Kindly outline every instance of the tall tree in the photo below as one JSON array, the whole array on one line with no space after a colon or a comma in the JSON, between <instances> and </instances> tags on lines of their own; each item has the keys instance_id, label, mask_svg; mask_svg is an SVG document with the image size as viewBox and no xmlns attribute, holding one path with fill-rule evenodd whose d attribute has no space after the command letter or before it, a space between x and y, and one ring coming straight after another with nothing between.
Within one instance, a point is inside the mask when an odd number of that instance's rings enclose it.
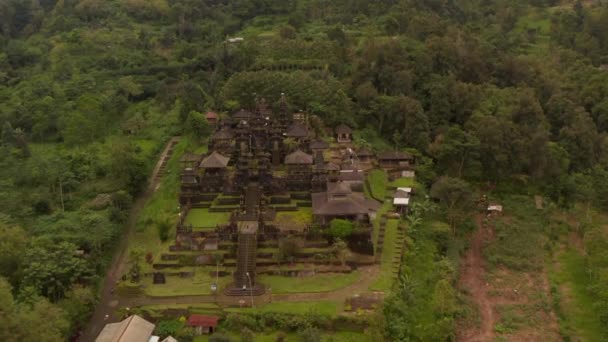
<instances>
[{"instance_id":1,"label":"tall tree","mask_svg":"<svg viewBox=\"0 0 608 342\"><path fill-rule=\"evenodd\" d=\"M442 207L444 208L446 217L454 234L456 233L456 227L470 217L475 207L473 195L474 195L473 191L468 183L460 179L448 177L441 177L431 188L430 196L437 199L438 199Z\"/></svg>"}]
</instances>

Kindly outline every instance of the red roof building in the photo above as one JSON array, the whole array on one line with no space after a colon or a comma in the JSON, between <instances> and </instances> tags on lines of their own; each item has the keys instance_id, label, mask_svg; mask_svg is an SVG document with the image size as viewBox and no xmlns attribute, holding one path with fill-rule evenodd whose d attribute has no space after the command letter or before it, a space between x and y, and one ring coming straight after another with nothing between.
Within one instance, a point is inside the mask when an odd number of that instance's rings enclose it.
<instances>
[{"instance_id":1,"label":"red roof building","mask_svg":"<svg viewBox=\"0 0 608 342\"><path fill-rule=\"evenodd\" d=\"M219 317L215 316L209 316L197 314L193 314L189 316L187 323L188 326L195 328L195 330L199 335L204 333L207 334L212 334L216 329L219 321Z\"/></svg>"},{"instance_id":2,"label":"red roof building","mask_svg":"<svg viewBox=\"0 0 608 342\"><path fill-rule=\"evenodd\" d=\"M208 112L205 114L205 118L209 124L216 124L218 120L219 116L217 113L213 112Z\"/></svg>"}]
</instances>

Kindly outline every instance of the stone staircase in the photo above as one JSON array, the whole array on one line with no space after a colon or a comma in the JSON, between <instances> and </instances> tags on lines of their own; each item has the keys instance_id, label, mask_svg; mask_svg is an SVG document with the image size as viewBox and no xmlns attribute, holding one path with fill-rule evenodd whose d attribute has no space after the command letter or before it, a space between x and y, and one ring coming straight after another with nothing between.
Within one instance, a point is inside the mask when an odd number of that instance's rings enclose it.
<instances>
[{"instance_id":1,"label":"stone staircase","mask_svg":"<svg viewBox=\"0 0 608 342\"><path fill-rule=\"evenodd\" d=\"M391 273L392 271L392 276L396 278L399 275L405 249L405 226L400 224L397 228L397 233L395 241L394 240L395 246L395 253L393 257L392 264Z\"/></svg>"},{"instance_id":2,"label":"stone staircase","mask_svg":"<svg viewBox=\"0 0 608 342\"><path fill-rule=\"evenodd\" d=\"M160 162L156 167L153 174L151 184L158 184L160 181L163 175L167 173L167 166L169 161L173 154L175 146L179 143L179 137L174 137L169 140L162 154L162 158ZM156 189L151 189L154 190Z\"/></svg>"}]
</instances>

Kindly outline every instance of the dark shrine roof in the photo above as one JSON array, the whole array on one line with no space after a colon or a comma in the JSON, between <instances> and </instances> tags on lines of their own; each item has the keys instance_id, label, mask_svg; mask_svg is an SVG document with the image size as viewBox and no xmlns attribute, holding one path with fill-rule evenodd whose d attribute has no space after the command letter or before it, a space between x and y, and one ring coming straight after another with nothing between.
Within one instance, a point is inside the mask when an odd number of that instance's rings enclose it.
<instances>
[{"instance_id":1,"label":"dark shrine roof","mask_svg":"<svg viewBox=\"0 0 608 342\"><path fill-rule=\"evenodd\" d=\"M364 172L362 171L356 170L352 170L354 171L340 172L339 176L339 180L344 181L359 181L363 182L365 178L364 176Z\"/></svg>"},{"instance_id":2,"label":"dark shrine roof","mask_svg":"<svg viewBox=\"0 0 608 342\"><path fill-rule=\"evenodd\" d=\"M190 162L198 162L201 158L201 156L197 154L190 152L185 152L183 156L180 158L180 162L185 162L183 163Z\"/></svg>"},{"instance_id":3,"label":"dark shrine roof","mask_svg":"<svg viewBox=\"0 0 608 342\"><path fill-rule=\"evenodd\" d=\"M233 119L242 120L248 120L252 115L252 113L251 112L244 109L240 109L239 111L235 112L232 116Z\"/></svg>"},{"instance_id":4,"label":"dark shrine roof","mask_svg":"<svg viewBox=\"0 0 608 342\"><path fill-rule=\"evenodd\" d=\"M320 140L316 140L310 143L310 148L314 150L317 150L328 149L330 145L326 141Z\"/></svg>"},{"instance_id":5,"label":"dark shrine roof","mask_svg":"<svg viewBox=\"0 0 608 342\"><path fill-rule=\"evenodd\" d=\"M370 157L374 156L374 152L367 148L362 148L356 151L357 156L362 157Z\"/></svg>"},{"instance_id":6,"label":"dark shrine roof","mask_svg":"<svg viewBox=\"0 0 608 342\"><path fill-rule=\"evenodd\" d=\"M301 138L308 137L308 130L304 125L297 123L293 123L289 128L286 133L286 136L289 137Z\"/></svg>"},{"instance_id":7,"label":"dark shrine roof","mask_svg":"<svg viewBox=\"0 0 608 342\"><path fill-rule=\"evenodd\" d=\"M229 157L222 156L222 155L215 151L205 158L203 160L200 164L199 167L204 168L226 168L230 159Z\"/></svg>"},{"instance_id":8,"label":"dark shrine roof","mask_svg":"<svg viewBox=\"0 0 608 342\"><path fill-rule=\"evenodd\" d=\"M388 152L383 152L379 153L377 157L378 157L379 160L408 160L413 159L411 155L405 152L397 151L390 151Z\"/></svg>"},{"instance_id":9,"label":"dark shrine roof","mask_svg":"<svg viewBox=\"0 0 608 342\"><path fill-rule=\"evenodd\" d=\"M193 314L189 316L187 323L188 326L197 327L217 327L219 319L219 317L215 316L209 316L197 314Z\"/></svg>"},{"instance_id":10,"label":"dark shrine roof","mask_svg":"<svg viewBox=\"0 0 608 342\"><path fill-rule=\"evenodd\" d=\"M376 201L365 199L362 193L353 193L348 185L342 182L328 183L328 192L315 193L311 194L312 198L313 212L314 215L329 216L344 216L368 214L371 212L377 211L381 204Z\"/></svg>"},{"instance_id":11,"label":"dark shrine roof","mask_svg":"<svg viewBox=\"0 0 608 342\"><path fill-rule=\"evenodd\" d=\"M285 157L285 164L290 165L309 165L313 164L313 156L306 153L298 149L298 150L290 154Z\"/></svg>"},{"instance_id":12,"label":"dark shrine roof","mask_svg":"<svg viewBox=\"0 0 608 342\"><path fill-rule=\"evenodd\" d=\"M335 129L336 134L350 134L352 133L352 129L348 126L343 124L339 124Z\"/></svg>"},{"instance_id":13,"label":"dark shrine roof","mask_svg":"<svg viewBox=\"0 0 608 342\"><path fill-rule=\"evenodd\" d=\"M212 139L217 140L231 140L234 136L233 132L229 129L227 128L223 128L220 130L216 131L212 137Z\"/></svg>"},{"instance_id":14,"label":"dark shrine roof","mask_svg":"<svg viewBox=\"0 0 608 342\"><path fill-rule=\"evenodd\" d=\"M196 184L198 183L195 176L193 175L187 174L183 174L181 177L181 182L184 184Z\"/></svg>"},{"instance_id":15,"label":"dark shrine roof","mask_svg":"<svg viewBox=\"0 0 608 342\"><path fill-rule=\"evenodd\" d=\"M338 171L340 170L340 166L334 163L329 162L325 164L325 170L332 171Z\"/></svg>"}]
</instances>

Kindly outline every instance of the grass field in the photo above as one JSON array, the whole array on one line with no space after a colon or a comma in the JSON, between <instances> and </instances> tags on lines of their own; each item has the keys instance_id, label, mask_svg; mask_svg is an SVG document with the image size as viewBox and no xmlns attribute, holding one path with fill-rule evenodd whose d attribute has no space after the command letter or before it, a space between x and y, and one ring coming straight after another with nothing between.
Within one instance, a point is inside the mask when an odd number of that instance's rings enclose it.
<instances>
[{"instance_id":1,"label":"grass field","mask_svg":"<svg viewBox=\"0 0 608 342\"><path fill-rule=\"evenodd\" d=\"M370 171L367 178L370 188L369 190L372 197L378 200L383 200L386 195L386 188L388 180L385 170L376 169Z\"/></svg>"},{"instance_id":2,"label":"grass field","mask_svg":"<svg viewBox=\"0 0 608 342\"><path fill-rule=\"evenodd\" d=\"M208 295L212 294L210 286L216 280L209 273L211 269L207 270L197 267L190 267L195 273L194 278L181 278L177 276L167 276L165 284L152 284L152 277L144 277L141 282L144 287L143 289L146 294L153 297L158 296L170 296L193 295ZM219 287L221 291L231 280L231 277L219 277Z\"/></svg>"},{"instance_id":3,"label":"grass field","mask_svg":"<svg viewBox=\"0 0 608 342\"><path fill-rule=\"evenodd\" d=\"M209 212L209 210L204 208L192 208L188 213L185 222L187 224L192 224L193 227L198 228L214 228L220 224L225 224L229 222L230 216L230 212Z\"/></svg>"},{"instance_id":4,"label":"grass field","mask_svg":"<svg viewBox=\"0 0 608 342\"><path fill-rule=\"evenodd\" d=\"M312 208L303 207L294 212L278 212L275 218L274 223L281 227L284 227L296 230L300 230L313 223Z\"/></svg>"},{"instance_id":5,"label":"grass field","mask_svg":"<svg viewBox=\"0 0 608 342\"><path fill-rule=\"evenodd\" d=\"M294 277L272 276L260 276L259 281L271 288L273 294L288 293L313 292L324 292L336 290L346 287L356 282L359 277L359 272L356 271L348 274L320 274L310 277Z\"/></svg>"},{"instance_id":6,"label":"grass field","mask_svg":"<svg viewBox=\"0 0 608 342\"><path fill-rule=\"evenodd\" d=\"M395 278L392 273L393 266L391 265L396 252L395 244L399 221L395 219L388 220L386 224L383 251L381 261L381 273L377 280L370 286L370 290L377 291L389 291L393 284Z\"/></svg>"},{"instance_id":7,"label":"grass field","mask_svg":"<svg viewBox=\"0 0 608 342\"><path fill-rule=\"evenodd\" d=\"M560 255L558 260L560 268L554 267L550 275L551 280L557 288L561 300L559 304L559 311L560 325L567 335L576 336L573 340L596 341L604 341L605 336L603 332L602 324L599 320L593 309L594 300L589 294L587 288L589 283L588 276L585 270L585 258L575 250L569 249Z\"/></svg>"},{"instance_id":8,"label":"grass field","mask_svg":"<svg viewBox=\"0 0 608 342\"><path fill-rule=\"evenodd\" d=\"M415 187L416 185L414 178L399 178L389 183L389 187Z\"/></svg>"}]
</instances>

